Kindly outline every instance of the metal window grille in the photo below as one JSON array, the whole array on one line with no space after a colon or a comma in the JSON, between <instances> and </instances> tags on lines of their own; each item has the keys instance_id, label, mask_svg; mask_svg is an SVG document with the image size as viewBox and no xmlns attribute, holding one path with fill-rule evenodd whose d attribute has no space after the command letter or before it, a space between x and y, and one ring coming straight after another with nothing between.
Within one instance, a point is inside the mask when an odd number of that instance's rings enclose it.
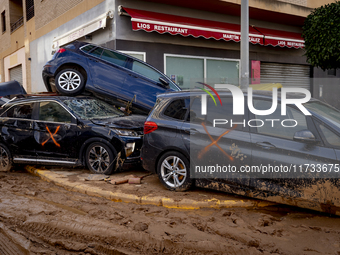
<instances>
[{"instance_id":1,"label":"metal window grille","mask_svg":"<svg viewBox=\"0 0 340 255\"><path fill-rule=\"evenodd\" d=\"M26 21L27 21L34 17L34 0L26 0Z\"/></svg>"}]
</instances>

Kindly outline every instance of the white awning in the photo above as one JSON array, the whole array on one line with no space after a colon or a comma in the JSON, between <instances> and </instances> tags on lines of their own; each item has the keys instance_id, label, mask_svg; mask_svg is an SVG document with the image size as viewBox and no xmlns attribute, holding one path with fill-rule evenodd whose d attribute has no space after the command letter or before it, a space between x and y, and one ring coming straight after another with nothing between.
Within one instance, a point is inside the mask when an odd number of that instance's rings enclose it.
<instances>
[{"instance_id":1,"label":"white awning","mask_svg":"<svg viewBox=\"0 0 340 255\"><path fill-rule=\"evenodd\" d=\"M106 20L109 16L109 18L113 18L113 11L111 10L107 12L88 22L58 37L54 38L52 48L52 50L55 50L60 47L68 43L78 39L97 30L101 28L105 28L106 26Z\"/></svg>"}]
</instances>

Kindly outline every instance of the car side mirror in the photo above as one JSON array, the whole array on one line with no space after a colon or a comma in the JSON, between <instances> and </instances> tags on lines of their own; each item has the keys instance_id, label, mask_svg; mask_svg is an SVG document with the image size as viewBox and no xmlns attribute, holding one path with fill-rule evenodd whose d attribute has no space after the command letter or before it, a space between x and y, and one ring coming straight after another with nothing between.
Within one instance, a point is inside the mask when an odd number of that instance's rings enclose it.
<instances>
[{"instance_id":1,"label":"car side mirror","mask_svg":"<svg viewBox=\"0 0 340 255\"><path fill-rule=\"evenodd\" d=\"M161 82L161 86L162 84L165 88L169 88L169 82L165 79L163 77L159 77L159 81Z\"/></svg>"},{"instance_id":2,"label":"car side mirror","mask_svg":"<svg viewBox=\"0 0 340 255\"><path fill-rule=\"evenodd\" d=\"M308 143L316 143L317 141L317 140L311 131L304 129L305 130L298 131L295 133L293 138L296 142L297 141Z\"/></svg>"}]
</instances>

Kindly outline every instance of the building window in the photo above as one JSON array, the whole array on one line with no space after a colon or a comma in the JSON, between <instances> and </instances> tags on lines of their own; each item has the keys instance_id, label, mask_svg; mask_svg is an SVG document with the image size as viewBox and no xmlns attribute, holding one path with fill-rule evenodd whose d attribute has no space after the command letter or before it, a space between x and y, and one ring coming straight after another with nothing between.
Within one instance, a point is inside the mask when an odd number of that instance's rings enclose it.
<instances>
[{"instance_id":1,"label":"building window","mask_svg":"<svg viewBox=\"0 0 340 255\"><path fill-rule=\"evenodd\" d=\"M2 32L3 34L6 30L6 15L4 10L1 14L1 18Z\"/></svg>"},{"instance_id":2,"label":"building window","mask_svg":"<svg viewBox=\"0 0 340 255\"><path fill-rule=\"evenodd\" d=\"M27 21L34 17L34 0L26 0L26 21Z\"/></svg>"},{"instance_id":3,"label":"building window","mask_svg":"<svg viewBox=\"0 0 340 255\"><path fill-rule=\"evenodd\" d=\"M214 86L214 84L231 84L239 86L239 60L231 59L225 59L205 57L185 56L175 55L169 54L165 54L165 72L169 78L178 84L182 89L199 88L203 86L199 83L206 83L210 85Z\"/></svg>"},{"instance_id":4,"label":"building window","mask_svg":"<svg viewBox=\"0 0 340 255\"><path fill-rule=\"evenodd\" d=\"M23 5L22 0L10 0L9 3L9 10L11 33L13 32L23 25L24 21L23 16Z\"/></svg>"}]
</instances>

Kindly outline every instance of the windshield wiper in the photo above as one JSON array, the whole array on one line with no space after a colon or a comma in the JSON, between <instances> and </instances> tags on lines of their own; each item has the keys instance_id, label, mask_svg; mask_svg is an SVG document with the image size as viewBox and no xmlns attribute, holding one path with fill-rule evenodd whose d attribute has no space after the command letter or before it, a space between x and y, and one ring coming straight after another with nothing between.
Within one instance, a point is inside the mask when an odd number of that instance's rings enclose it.
<instances>
[{"instance_id":1,"label":"windshield wiper","mask_svg":"<svg viewBox=\"0 0 340 255\"><path fill-rule=\"evenodd\" d=\"M125 116L123 115L117 115L113 116L104 116L100 117L88 118L90 120L100 120L112 118L115 118Z\"/></svg>"}]
</instances>

